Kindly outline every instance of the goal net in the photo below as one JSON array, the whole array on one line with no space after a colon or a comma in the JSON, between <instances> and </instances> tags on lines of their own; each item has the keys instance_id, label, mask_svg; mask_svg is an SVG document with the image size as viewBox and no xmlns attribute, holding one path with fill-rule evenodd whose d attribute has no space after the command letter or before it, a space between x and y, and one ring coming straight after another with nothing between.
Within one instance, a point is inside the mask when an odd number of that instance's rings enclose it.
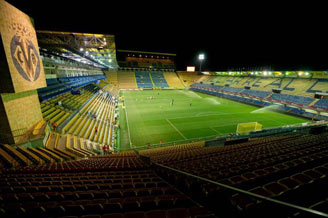
<instances>
[{"instance_id":1,"label":"goal net","mask_svg":"<svg viewBox=\"0 0 328 218\"><path fill-rule=\"evenodd\" d=\"M260 123L256 122L252 122L248 123L240 123L237 125L237 129L236 133L239 135L246 135L250 133L252 131L258 131L262 130L262 125Z\"/></svg>"}]
</instances>

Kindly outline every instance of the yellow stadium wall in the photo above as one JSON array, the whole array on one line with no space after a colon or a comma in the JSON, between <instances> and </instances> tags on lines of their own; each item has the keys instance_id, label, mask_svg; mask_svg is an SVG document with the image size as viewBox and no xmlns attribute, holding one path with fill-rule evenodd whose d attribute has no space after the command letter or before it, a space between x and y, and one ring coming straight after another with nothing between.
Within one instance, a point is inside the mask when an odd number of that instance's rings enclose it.
<instances>
[{"instance_id":1,"label":"yellow stadium wall","mask_svg":"<svg viewBox=\"0 0 328 218\"><path fill-rule=\"evenodd\" d=\"M23 140L25 136L18 136L23 135L40 121L43 119L39 100L38 95L36 90L32 90L15 94L1 94L0 114L1 132L6 134L13 135L4 143L18 143Z\"/></svg>"}]
</instances>

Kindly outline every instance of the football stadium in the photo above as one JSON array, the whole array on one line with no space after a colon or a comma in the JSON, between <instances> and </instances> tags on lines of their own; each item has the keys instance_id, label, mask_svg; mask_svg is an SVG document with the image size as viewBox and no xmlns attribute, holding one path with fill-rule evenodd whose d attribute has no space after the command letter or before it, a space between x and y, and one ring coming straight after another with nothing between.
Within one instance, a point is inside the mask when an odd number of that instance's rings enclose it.
<instances>
[{"instance_id":1,"label":"football stadium","mask_svg":"<svg viewBox=\"0 0 328 218\"><path fill-rule=\"evenodd\" d=\"M0 32L1 36L0 61L0 216L4 218L22 217L45 218L224 218L232 217L288 218L328 217L328 71L298 70L248 70L204 71L189 67L184 72L177 69L178 55L174 53L153 52L121 49L116 46L116 36L110 34L39 30L30 16L6 1L0 0ZM197 58L200 63L207 57L201 54Z\"/></svg>"}]
</instances>

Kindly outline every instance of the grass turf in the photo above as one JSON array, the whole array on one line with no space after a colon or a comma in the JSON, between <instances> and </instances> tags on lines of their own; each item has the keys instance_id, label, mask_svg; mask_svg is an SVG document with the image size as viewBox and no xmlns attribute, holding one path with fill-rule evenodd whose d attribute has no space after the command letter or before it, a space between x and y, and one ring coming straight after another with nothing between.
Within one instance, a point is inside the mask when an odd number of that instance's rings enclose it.
<instances>
[{"instance_id":1,"label":"grass turf","mask_svg":"<svg viewBox=\"0 0 328 218\"><path fill-rule=\"evenodd\" d=\"M130 148L130 144L133 146L144 146L148 143L153 144L158 144L161 140L165 143L182 140L194 139L218 135L226 135L232 132L236 133L237 123L258 122L263 125L263 128L268 128L306 122L308 120L297 117L284 114L229 100L187 90L146 90L144 91L121 91L119 96L124 96L126 109L120 108L120 148L123 150ZM174 100L173 106L170 105L173 98ZM154 100L149 100L152 95Z\"/></svg>"}]
</instances>

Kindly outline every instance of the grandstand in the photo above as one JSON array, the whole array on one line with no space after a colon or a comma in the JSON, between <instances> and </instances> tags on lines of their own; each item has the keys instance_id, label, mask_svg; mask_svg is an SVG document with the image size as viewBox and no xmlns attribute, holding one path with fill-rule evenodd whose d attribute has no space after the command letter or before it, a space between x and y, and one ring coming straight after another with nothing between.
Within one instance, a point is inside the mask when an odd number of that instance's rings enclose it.
<instances>
[{"instance_id":1,"label":"grandstand","mask_svg":"<svg viewBox=\"0 0 328 218\"><path fill-rule=\"evenodd\" d=\"M118 80L119 88L124 89L133 89L137 88L137 83L136 78L134 72L122 72L118 73Z\"/></svg>"},{"instance_id":2,"label":"grandstand","mask_svg":"<svg viewBox=\"0 0 328 218\"><path fill-rule=\"evenodd\" d=\"M164 72L164 76L167 82L168 86L174 88L179 89L183 89L184 87L184 86L179 77L178 77L176 73L172 72Z\"/></svg>"},{"instance_id":3,"label":"grandstand","mask_svg":"<svg viewBox=\"0 0 328 218\"><path fill-rule=\"evenodd\" d=\"M328 217L328 96L328 75L327 71L237 72L188 72L176 71L176 54L126 50L116 50L115 35L51 31L35 31L32 19L5 1L0 1L1 50L0 57L2 78L0 82L0 217L89 218L244 218L277 218ZM17 46L28 40L30 50L26 51L24 45L17 50ZM22 54L32 56L31 60L22 61ZM18 33L16 28L18 24L24 27L24 31Z\"/></svg>"}]
</instances>

